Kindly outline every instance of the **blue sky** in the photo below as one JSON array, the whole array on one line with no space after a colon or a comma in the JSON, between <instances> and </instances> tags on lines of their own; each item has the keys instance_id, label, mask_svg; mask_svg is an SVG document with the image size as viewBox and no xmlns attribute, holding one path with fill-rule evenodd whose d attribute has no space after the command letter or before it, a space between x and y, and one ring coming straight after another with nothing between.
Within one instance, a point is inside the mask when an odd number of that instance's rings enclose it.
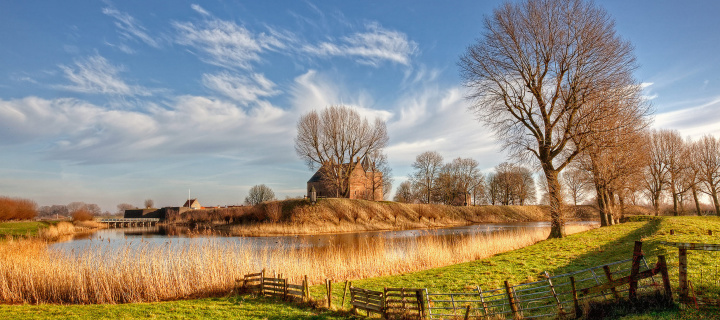
<instances>
[{"instance_id":1,"label":"blue sky","mask_svg":"<svg viewBox=\"0 0 720 320\"><path fill-rule=\"evenodd\" d=\"M181 206L189 190L204 205L240 204L251 186L262 183L272 186L279 198L302 195L311 172L295 154L293 146L297 118L310 110L338 104L353 106L367 117L380 117L388 123L390 142L387 151L397 184L406 178L415 156L423 151L438 150L448 161L459 156L475 158L485 171L506 160L487 130L468 112L457 68L457 59L482 31L482 19L502 1L328 1L316 2L294 1L195 2L173 1L6 1L0 13L0 195L34 198L41 206L81 201L99 204L104 210L115 211L117 204L127 202L140 206L147 197L160 206ZM640 68L635 72L655 110L654 127L677 129L685 136L720 135L720 4L715 1L600 1L615 20L618 34L633 43Z\"/></svg>"}]
</instances>

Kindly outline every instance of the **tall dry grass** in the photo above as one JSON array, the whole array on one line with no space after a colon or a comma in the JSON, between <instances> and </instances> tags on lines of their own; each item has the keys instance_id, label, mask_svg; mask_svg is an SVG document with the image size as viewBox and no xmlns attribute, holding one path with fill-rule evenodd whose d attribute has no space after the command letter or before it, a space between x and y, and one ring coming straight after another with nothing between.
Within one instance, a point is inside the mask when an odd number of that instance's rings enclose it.
<instances>
[{"instance_id":1,"label":"tall dry grass","mask_svg":"<svg viewBox=\"0 0 720 320\"><path fill-rule=\"evenodd\" d=\"M170 242L160 245L144 242L129 244L113 249L102 243L71 253L49 250L45 242L38 240L8 240L0 249L0 301L7 303L119 303L168 300L221 295L234 289L235 281L247 273L258 272L261 268L282 273L293 283L299 283L302 275L308 275L311 283L320 283L324 278L341 279L355 279L410 272L478 259L527 246L546 238L550 230L534 228L498 233L451 238L436 236L428 236L415 239L394 239L370 238L355 246L329 246L317 249L290 247L274 247L254 248L240 242L214 240L206 244L182 245Z\"/></svg>"}]
</instances>

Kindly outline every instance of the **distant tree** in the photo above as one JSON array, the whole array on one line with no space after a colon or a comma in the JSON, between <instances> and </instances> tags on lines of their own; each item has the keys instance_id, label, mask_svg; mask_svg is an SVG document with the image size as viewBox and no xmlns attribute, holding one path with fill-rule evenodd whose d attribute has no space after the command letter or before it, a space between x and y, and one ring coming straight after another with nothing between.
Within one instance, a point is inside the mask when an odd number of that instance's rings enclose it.
<instances>
[{"instance_id":1,"label":"distant tree","mask_svg":"<svg viewBox=\"0 0 720 320\"><path fill-rule=\"evenodd\" d=\"M718 193L720 190L720 139L714 137L710 135L706 135L699 140L697 149L699 152L699 170L700 180L705 186L705 192L709 195L713 202L717 216L720 216L720 202L718 199Z\"/></svg>"},{"instance_id":2,"label":"distant tree","mask_svg":"<svg viewBox=\"0 0 720 320\"><path fill-rule=\"evenodd\" d=\"M151 199L146 199L144 202L145 209L146 208L153 208L154 206L154 201Z\"/></svg>"},{"instance_id":3,"label":"distant tree","mask_svg":"<svg viewBox=\"0 0 720 320\"><path fill-rule=\"evenodd\" d=\"M588 177L581 169L573 168L562 173L561 178L564 183L565 189L570 196L573 202L573 205L576 206L583 201L586 195L588 186Z\"/></svg>"},{"instance_id":4,"label":"distant tree","mask_svg":"<svg viewBox=\"0 0 720 320\"><path fill-rule=\"evenodd\" d=\"M245 199L245 203L249 205L256 205L264 202L269 201L275 200L275 195L272 189L264 184L259 184L261 185L256 185L250 188L248 196Z\"/></svg>"},{"instance_id":5,"label":"distant tree","mask_svg":"<svg viewBox=\"0 0 720 320\"><path fill-rule=\"evenodd\" d=\"M647 132L645 144L648 146L648 153L643 178L643 188L654 210L655 216L659 216L659 208L662 194L669 180L667 164L665 161L665 154L664 145L660 132L653 130Z\"/></svg>"},{"instance_id":6,"label":"distant tree","mask_svg":"<svg viewBox=\"0 0 720 320\"><path fill-rule=\"evenodd\" d=\"M484 20L484 31L475 43L469 46L459 63L465 86L469 88L469 97L473 103L473 109L481 120L490 126L511 156L523 160L537 161L547 181L550 206L551 226L550 238L564 237L563 199L558 174L584 150L591 135L599 131L597 123L613 115L617 110L605 102L616 98L619 89L641 90L632 76L636 67L632 44L622 40L616 33L614 23L605 10L590 1L574 0L525 0L503 4ZM603 126L605 133L619 129Z\"/></svg>"},{"instance_id":7,"label":"distant tree","mask_svg":"<svg viewBox=\"0 0 720 320\"><path fill-rule=\"evenodd\" d=\"M391 191L393 179L392 173L392 169L388 164L387 155L378 150L374 150L368 154L366 161L369 166L368 170L371 180L371 191L369 200L384 200ZM375 192L378 188L382 188L383 194L383 199L375 199ZM378 178L382 176L382 180Z\"/></svg>"},{"instance_id":8,"label":"distant tree","mask_svg":"<svg viewBox=\"0 0 720 320\"><path fill-rule=\"evenodd\" d=\"M72 202L67 205L67 208L70 214L83 209L86 209L87 205L86 203L82 202Z\"/></svg>"},{"instance_id":9,"label":"distant tree","mask_svg":"<svg viewBox=\"0 0 720 320\"><path fill-rule=\"evenodd\" d=\"M334 190L337 195L345 197L349 196L348 178L357 163L368 157L373 152L382 152L388 142L387 129L384 121L376 118L372 125L366 118L362 118L356 110L345 106L331 106L319 112L314 110L300 117L297 127L297 135L295 139L295 151L306 163L311 170L320 166L324 180L331 184L329 190Z\"/></svg>"},{"instance_id":10,"label":"distant tree","mask_svg":"<svg viewBox=\"0 0 720 320\"><path fill-rule=\"evenodd\" d=\"M495 172L491 177L489 184L489 188L491 193L492 202L497 202L503 205L523 205L535 202L536 198L535 183L532 173L529 169L512 163L504 162L495 167Z\"/></svg>"},{"instance_id":11,"label":"distant tree","mask_svg":"<svg viewBox=\"0 0 720 320\"><path fill-rule=\"evenodd\" d=\"M83 208L76 210L72 213L72 220L75 221L88 221L93 219L94 217L93 213Z\"/></svg>"},{"instance_id":12,"label":"distant tree","mask_svg":"<svg viewBox=\"0 0 720 320\"><path fill-rule=\"evenodd\" d=\"M122 203L117 205L117 209L118 209L117 213L119 214L123 214L126 210L130 210L135 208L136 207L132 205L127 203Z\"/></svg>"},{"instance_id":13,"label":"distant tree","mask_svg":"<svg viewBox=\"0 0 720 320\"><path fill-rule=\"evenodd\" d=\"M415 162L411 165L415 170L410 177L414 189L418 191L417 200L421 203L430 203L435 202L433 195L437 187L437 181L443 166L443 157L438 152L432 151L426 151L417 156Z\"/></svg>"},{"instance_id":14,"label":"distant tree","mask_svg":"<svg viewBox=\"0 0 720 320\"><path fill-rule=\"evenodd\" d=\"M454 205L466 204L465 201L470 201L465 197L471 194L472 189L483 179L478 167L477 161L469 158L457 158L443 166L438 176L435 190L436 194L435 198L446 204L456 204ZM456 203L459 199L463 203Z\"/></svg>"},{"instance_id":15,"label":"distant tree","mask_svg":"<svg viewBox=\"0 0 720 320\"><path fill-rule=\"evenodd\" d=\"M414 196L412 190L412 183L409 181L403 181L397 188L395 196L393 200L397 202L406 203L410 203L414 202Z\"/></svg>"}]
</instances>

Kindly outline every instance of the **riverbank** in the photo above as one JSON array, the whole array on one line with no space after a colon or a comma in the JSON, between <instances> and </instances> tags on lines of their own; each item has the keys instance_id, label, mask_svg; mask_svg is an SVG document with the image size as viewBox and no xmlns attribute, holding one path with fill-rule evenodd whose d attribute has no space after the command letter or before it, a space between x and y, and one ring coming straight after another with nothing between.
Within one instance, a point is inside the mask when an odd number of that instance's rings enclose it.
<instances>
[{"instance_id":1,"label":"riverbank","mask_svg":"<svg viewBox=\"0 0 720 320\"><path fill-rule=\"evenodd\" d=\"M656 261L657 255L666 255L670 269L671 284L677 285L677 249L661 245L661 241L720 243L717 237L720 232L720 217L664 217L647 221L631 222L584 232L561 239L546 240L524 248L465 263L390 276L378 277L359 280L350 278L355 286L371 289L380 289L384 287L427 287L437 291L447 292L456 290L465 291L470 286L481 285L484 289L500 286L505 279L515 284L538 279L540 272L547 271L553 274L580 270L587 267L629 258L635 240L644 241L643 250L649 262ZM25 319L32 318L63 318L69 316L86 319L126 317L131 318L154 314L158 318L217 318L227 316L231 311L242 312L232 316L242 319L278 319L283 318L306 319L330 319L341 318L345 315L319 310L312 310L285 303L269 303L265 298L239 297L230 295L224 298L203 299L169 302L111 305L74 305L70 306L50 305L34 305L0 306L0 312L11 318ZM636 320L645 319L718 319L718 312L697 311L691 308L648 311L640 314L614 317L618 319ZM717 265L716 256L693 253L690 258L690 265ZM325 286L311 286L311 295L320 299ZM334 306L340 305L341 286L334 286ZM720 288L716 285L706 288L708 294L718 294ZM706 230L714 230L715 236L709 236ZM334 278L340 282L344 278ZM672 236L670 230L675 230Z\"/></svg>"},{"instance_id":2,"label":"riverbank","mask_svg":"<svg viewBox=\"0 0 720 320\"><path fill-rule=\"evenodd\" d=\"M100 229L106 228L106 225L95 221L79 221L75 222L63 221L12 221L0 223L0 238L5 239L16 238L21 239L40 238L47 241L58 241L69 238L77 234L81 234L90 233Z\"/></svg>"},{"instance_id":3,"label":"riverbank","mask_svg":"<svg viewBox=\"0 0 720 320\"><path fill-rule=\"evenodd\" d=\"M519 206L453 206L434 204L409 204L386 201L372 201L348 199L329 198L319 199L315 205L306 199L297 199L271 202L252 207L207 210L203 213L188 213L196 216L189 216L180 222L202 223L226 231L235 236L253 236L336 233L372 231L443 228L483 223L526 222L538 222L549 221L549 207L537 205ZM599 212L591 206L580 206L566 210L566 221L599 221ZM196 217L206 217L204 220ZM226 222L232 220L232 225Z\"/></svg>"}]
</instances>

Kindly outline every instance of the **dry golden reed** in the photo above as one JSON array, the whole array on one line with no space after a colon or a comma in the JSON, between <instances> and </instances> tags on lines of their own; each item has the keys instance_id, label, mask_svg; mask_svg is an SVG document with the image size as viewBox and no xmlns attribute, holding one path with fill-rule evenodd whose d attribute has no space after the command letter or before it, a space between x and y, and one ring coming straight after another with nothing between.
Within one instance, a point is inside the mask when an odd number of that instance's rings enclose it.
<instances>
[{"instance_id":1,"label":"dry golden reed","mask_svg":"<svg viewBox=\"0 0 720 320\"><path fill-rule=\"evenodd\" d=\"M243 242L215 240L200 244L180 244L169 241L161 245L144 242L126 244L114 249L101 241L87 248L69 253L50 250L42 240L7 240L0 248L0 301L6 303L120 303L158 301L222 295L232 291L237 280L247 273L257 272L263 268L284 274L293 283L299 283L302 275L308 275L311 284L321 283L324 278L341 279L355 279L410 272L478 259L527 246L545 239L549 233L549 228L534 228L497 233L450 238L432 235L413 239L398 239L369 238L353 246L334 245L314 249L278 246L257 248Z\"/></svg>"}]
</instances>

